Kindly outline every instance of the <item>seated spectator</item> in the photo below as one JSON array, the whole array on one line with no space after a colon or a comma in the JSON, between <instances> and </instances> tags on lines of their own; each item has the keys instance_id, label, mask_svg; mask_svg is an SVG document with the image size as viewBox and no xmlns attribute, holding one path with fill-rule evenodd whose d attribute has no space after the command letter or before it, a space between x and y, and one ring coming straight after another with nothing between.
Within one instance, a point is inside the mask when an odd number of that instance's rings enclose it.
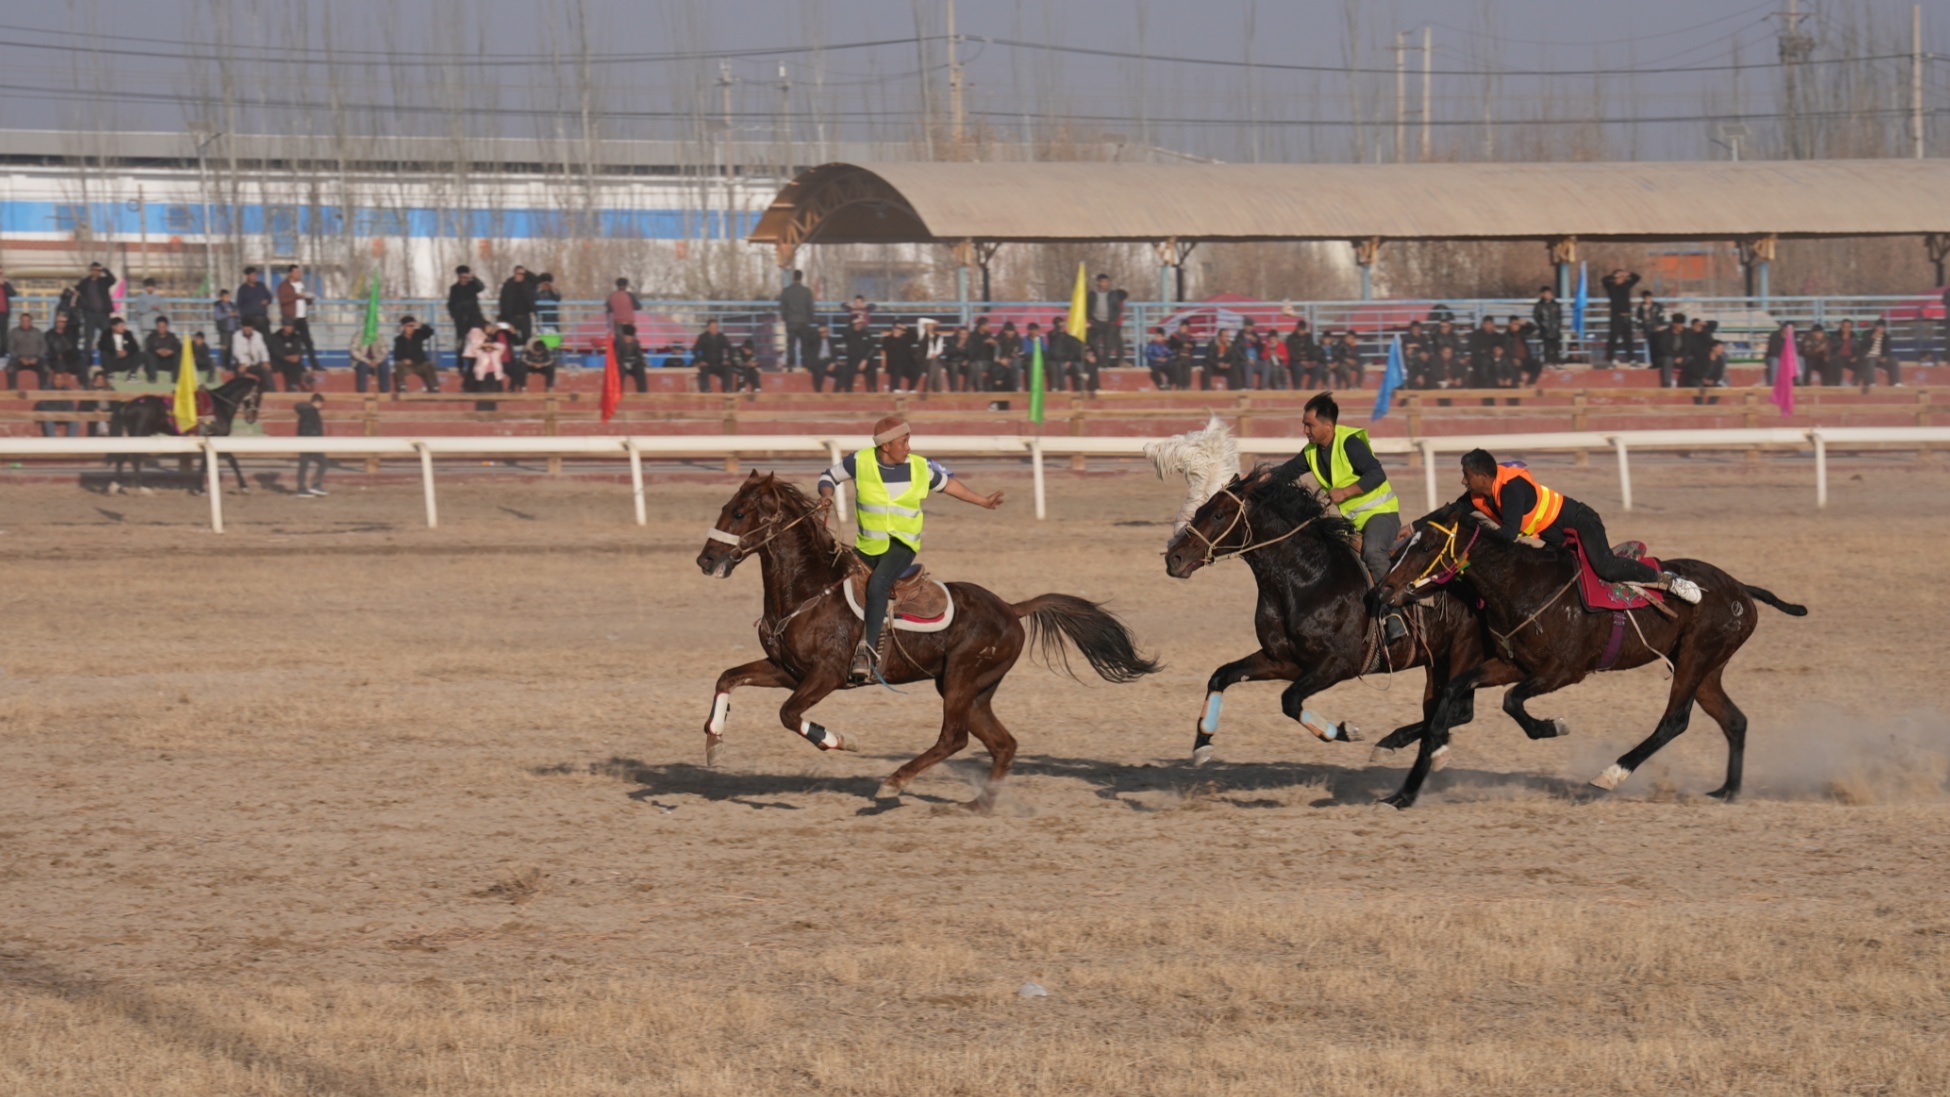
<instances>
[{"instance_id":1,"label":"seated spectator","mask_svg":"<svg viewBox=\"0 0 1950 1097\"><path fill-rule=\"evenodd\" d=\"M273 377L270 352L266 340L258 329L258 320L254 318L242 322L233 340L231 359L231 368L234 376L251 376L257 378L261 391L268 392L273 391Z\"/></svg>"},{"instance_id":2,"label":"seated spectator","mask_svg":"<svg viewBox=\"0 0 1950 1097\"><path fill-rule=\"evenodd\" d=\"M278 327L264 340L271 359L271 364L284 385L283 392L311 391L311 382L306 369L307 346L297 329L293 319L287 318L280 321Z\"/></svg>"},{"instance_id":3,"label":"seated spectator","mask_svg":"<svg viewBox=\"0 0 1950 1097\"><path fill-rule=\"evenodd\" d=\"M555 352L540 338L531 341L523 351L522 362L525 373L524 381L527 375L541 375L545 382L544 392L553 391L556 383L557 359Z\"/></svg>"},{"instance_id":4,"label":"seated spectator","mask_svg":"<svg viewBox=\"0 0 1950 1097\"><path fill-rule=\"evenodd\" d=\"M153 329L145 340L145 379L152 383L156 381L159 373L167 380L174 380L182 357L182 342L171 330L167 317L157 317Z\"/></svg>"},{"instance_id":5,"label":"seated spectator","mask_svg":"<svg viewBox=\"0 0 1950 1097\"><path fill-rule=\"evenodd\" d=\"M1888 332L1886 320L1878 319L1873 324L1870 330L1861 337L1858 358L1858 380L1863 391L1867 392L1872 387L1877 371L1887 372L1890 387L1902 387L1899 367Z\"/></svg>"},{"instance_id":6,"label":"seated spectator","mask_svg":"<svg viewBox=\"0 0 1950 1097\"><path fill-rule=\"evenodd\" d=\"M392 372L390 357L385 346L378 338L368 343L361 336L355 338L348 354L354 371L355 391L362 394L367 392L369 383L376 379L379 393L393 392Z\"/></svg>"},{"instance_id":7,"label":"seated spectator","mask_svg":"<svg viewBox=\"0 0 1950 1097\"><path fill-rule=\"evenodd\" d=\"M34 326L32 312L23 308L18 327L11 333L8 343L9 354L5 371L7 388L18 390L18 373L24 370L33 372L37 379L37 388L44 389L51 387L46 334Z\"/></svg>"},{"instance_id":8,"label":"seated spectator","mask_svg":"<svg viewBox=\"0 0 1950 1097\"><path fill-rule=\"evenodd\" d=\"M65 374L72 378L75 387L86 387L88 355L84 353L76 337L76 329L66 313L56 312L52 326L46 333L46 359L51 372L56 375Z\"/></svg>"},{"instance_id":9,"label":"seated spectator","mask_svg":"<svg viewBox=\"0 0 1950 1097\"><path fill-rule=\"evenodd\" d=\"M124 318L117 316L110 318L107 330L103 331L99 341L100 367L107 374L121 373L127 380L133 381L138 370L146 366L147 360L134 333L130 331Z\"/></svg>"},{"instance_id":10,"label":"seated spectator","mask_svg":"<svg viewBox=\"0 0 1950 1097\"><path fill-rule=\"evenodd\" d=\"M407 377L417 377L422 380L426 393L437 393L439 389L437 374L428 345L434 333L432 327L419 324L413 315L402 316L399 332L394 341L392 359L397 393L403 393Z\"/></svg>"},{"instance_id":11,"label":"seated spectator","mask_svg":"<svg viewBox=\"0 0 1950 1097\"><path fill-rule=\"evenodd\" d=\"M204 383L213 386L217 384L213 352L207 341L205 333L198 331L193 334L190 349L192 367Z\"/></svg>"},{"instance_id":12,"label":"seated spectator","mask_svg":"<svg viewBox=\"0 0 1950 1097\"><path fill-rule=\"evenodd\" d=\"M1342 333L1340 340L1334 344L1332 355L1332 370L1336 389L1357 389L1362 387L1364 368L1355 332L1349 330Z\"/></svg>"},{"instance_id":13,"label":"seated spectator","mask_svg":"<svg viewBox=\"0 0 1950 1097\"><path fill-rule=\"evenodd\" d=\"M1151 382L1160 391L1171 391L1174 387L1171 365L1172 352L1162 327L1153 327L1143 353L1144 360L1149 370Z\"/></svg>"},{"instance_id":14,"label":"seated spectator","mask_svg":"<svg viewBox=\"0 0 1950 1097\"><path fill-rule=\"evenodd\" d=\"M733 391L737 391L741 386L754 393L761 391L762 381L754 340L748 336L733 352L730 365L732 371Z\"/></svg>"}]
</instances>

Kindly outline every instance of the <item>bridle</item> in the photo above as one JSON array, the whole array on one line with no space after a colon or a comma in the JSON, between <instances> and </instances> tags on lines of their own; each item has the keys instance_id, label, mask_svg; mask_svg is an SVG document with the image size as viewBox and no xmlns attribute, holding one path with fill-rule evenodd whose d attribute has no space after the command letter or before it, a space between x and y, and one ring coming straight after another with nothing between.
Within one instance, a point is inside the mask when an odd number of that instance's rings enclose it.
<instances>
[{"instance_id":1,"label":"bridle","mask_svg":"<svg viewBox=\"0 0 1950 1097\"><path fill-rule=\"evenodd\" d=\"M794 527L817 515L822 514L832 506L831 499L823 499L804 513L782 524L783 510L772 515L765 524L742 536L712 527L707 532L707 540L731 545L733 562L740 562ZM768 530L772 531L761 540L749 545L745 543L747 538Z\"/></svg>"},{"instance_id":2,"label":"bridle","mask_svg":"<svg viewBox=\"0 0 1950 1097\"><path fill-rule=\"evenodd\" d=\"M1444 533L1444 543L1421 574L1407 586L1407 591L1413 592L1425 586L1446 584L1464 573L1469 567L1469 555L1481 531L1480 526L1474 530L1467 544L1458 552L1456 548L1461 522L1448 526L1430 520L1426 528ZM1418 538L1422 531L1417 531Z\"/></svg>"},{"instance_id":3,"label":"bridle","mask_svg":"<svg viewBox=\"0 0 1950 1097\"><path fill-rule=\"evenodd\" d=\"M1288 531L1263 541L1253 542L1254 535L1244 498L1228 488L1219 488L1217 494L1224 495L1234 502L1235 510L1231 520L1216 538L1208 538L1192 523L1186 524L1185 531L1199 538L1206 546L1201 566L1208 566L1217 561L1240 556L1284 541L1305 529L1321 517L1317 515L1298 524ZM1243 523L1245 527L1245 546L1232 550L1221 550L1221 544Z\"/></svg>"}]
</instances>

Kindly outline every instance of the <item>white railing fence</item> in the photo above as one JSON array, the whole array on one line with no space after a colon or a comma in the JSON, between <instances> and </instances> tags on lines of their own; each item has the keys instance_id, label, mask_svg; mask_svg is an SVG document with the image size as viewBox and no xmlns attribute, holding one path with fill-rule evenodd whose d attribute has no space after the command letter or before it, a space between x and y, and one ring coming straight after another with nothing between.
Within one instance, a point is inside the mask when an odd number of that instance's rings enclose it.
<instances>
[{"instance_id":1,"label":"white railing fence","mask_svg":"<svg viewBox=\"0 0 1950 1097\"><path fill-rule=\"evenodd\" d=\"M83 458L117 454L209 456L207 490L213 532L224 532L221 455L260 456L305 453L418 459L429 528L438 526L434 457L500 456L614 458L628 461L637 524L648 525L643 469L644 458L787 456L825 457L836 462L843 453L872 445L866 436L748 435L710 436L457 437L401 438L364 437L68 438L0 438L0 457ZM1482 447L1503 458L1544 451L1612 450L1616 455L1624 510L1633 507L1629 451L1812 450L1817 506L1827 505L1827 450L1834 445L1873 447L1950 447L1950 427L1756 428L1752 429L1544 433L1372 440L1377 454L1420 454L1430 510L1441 503L1436 456ZM928 452L943 456L1026 457L1031 467L1036 518L1047 518L1045 458L1070 456L1139 457L1147 439L1126 437L939 436L929 439ZM1291 456L1300 440L1288 438L1240 438L1241 454ZM843 494L837 512L848 514Z\"/></svg>"}]
</instances>

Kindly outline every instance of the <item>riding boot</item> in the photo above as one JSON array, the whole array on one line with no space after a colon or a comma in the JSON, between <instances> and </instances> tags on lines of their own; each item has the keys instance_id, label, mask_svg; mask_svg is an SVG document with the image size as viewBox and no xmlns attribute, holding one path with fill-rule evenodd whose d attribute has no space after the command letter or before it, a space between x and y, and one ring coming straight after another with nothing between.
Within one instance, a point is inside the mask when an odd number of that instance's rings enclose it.
<instances>
[{"instance_id":1,"label":"riding boot","mask_svg":"<svg viewBox=\"0 0 1950 1097\"><path fill-rule=\"evenodd\" d=\"M869 681L875 658L874 650L864 638L857 644L854 652L848 677L851 684L862 685Z\"/></svg>"},{"instance_id":2,"label":"riding boot","mask_svg":"<svg viewBox=\"0 0 1950 1097\"><path fill-rule=\"evenodd\" d=\"M1678 598L1690 604L1697 604L1701 601L1702 589L1694 582L1670 572L1662 572L1660 586Z\"/></svg>"}]
</instances>

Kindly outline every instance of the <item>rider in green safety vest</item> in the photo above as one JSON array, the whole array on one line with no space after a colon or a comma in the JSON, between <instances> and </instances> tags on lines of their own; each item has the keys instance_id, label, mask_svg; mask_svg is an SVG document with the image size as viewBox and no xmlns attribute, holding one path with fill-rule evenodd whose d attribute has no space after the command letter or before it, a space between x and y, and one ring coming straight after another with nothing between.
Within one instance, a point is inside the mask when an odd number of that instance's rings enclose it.
<instances>
[{"instance_id":1,"label":"rider in green safety vest","mask_svg":"<svg viewBox=\"0 0 1950 1097\"><path fill-rule=\"evenodd\" d=\"M877 652L892 587L915 558L921 546L923 518L920 504L934 491L992 510L1001 504L1005 495L1000 490L984 497L966 488L944 466L911 452L910 427L901 416L887 416L874 424L874 447L847 456L822 474L817 489L822 500L832 500L838 483L855 480L857 531L854 550L872 569L865 601L865 634L854 655L849 678L856 684L867 682Z\"/></svg>"},{"instance_id":2,"label":"rider in green safety vest","mask_svg":"<svg viewBox=\"0 0 1950 1097\"><path fill-rule=\"evenodd\" d=\"M1304 405L1302 428L1311 445L1276 471L1276 475L1296 480L1303 474L1312 474L1327 497L1353 525L1362 538L1361 556L1374 584L1390 569L1390 552L1400 532L1399 503L1383 467L1373 453L1366 430L1338 425L1339 408L1331 393L1319 393ZM1387 640L1394 641L1407 633L1399 611L1390 609L1382 619Z\"/></svg>"}]
</instances>

